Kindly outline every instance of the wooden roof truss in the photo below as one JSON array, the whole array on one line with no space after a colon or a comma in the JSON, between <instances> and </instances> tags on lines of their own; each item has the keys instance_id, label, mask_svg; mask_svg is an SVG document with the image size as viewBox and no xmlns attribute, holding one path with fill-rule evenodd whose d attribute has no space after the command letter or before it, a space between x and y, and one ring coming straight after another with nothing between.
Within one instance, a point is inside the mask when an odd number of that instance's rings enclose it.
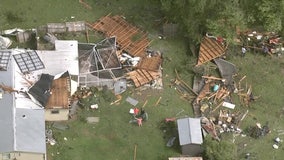
<instances>
[{"instance_id":1,"label":"wooden roof truss","mask_svg":"<svg viewBox=\"0 0 284 160\"><path fill-rule=\"evenodd\" d=\"M138 28L134 26L133 26L127 22L120 16L114 16L112 17L108 15L106 16L101 18L96 22L92 24L88 24L90 28L102 32L108 36L109 37L114 36L117 38L117 42L121 47L122 50L124 50L133 56L144 57L146 56L145 51L148 46L150 43L148 39L147 38L147 33L146 33L142 31Z\"/></svg>"},{"instance_id":2,"label":"wooden roof truss","mask_svg":"<svg viewBox=\"0 0 284 160\"><path fill-rule=\"evenodd\" d=\"M218 57L219 57L225 53L225 49L222 44L217 41L214 38L204 37L200 46L199 56L198 59L197 66L212 60Z\"/></svg>"},{"instance_id":3,"label":"wooden roof truss","mask_svg":"<svg viewBox=\"0 0 284 160\"><path fill-rule=\"evenodd\" d=\"M161 75L157 72L144 70L145 69L137 69L133 71L127 73L128 77L129 78L133 81L135 86L138 87L139 87L152 81L158 78Z\"/></svg>"}]
</instances>

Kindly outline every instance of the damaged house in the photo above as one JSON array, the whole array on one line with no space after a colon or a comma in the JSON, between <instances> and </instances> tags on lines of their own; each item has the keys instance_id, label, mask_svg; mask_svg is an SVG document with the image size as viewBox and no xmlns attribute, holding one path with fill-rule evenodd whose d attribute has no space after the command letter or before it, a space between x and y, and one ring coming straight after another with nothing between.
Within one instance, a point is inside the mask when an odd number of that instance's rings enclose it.
<instances>
[{"instance_id":1,"label":"damaged house","mask_svg":"<svg viewBox=\"0 0 284 160\"><path fill-rule=\"evenodd\" d=\"M55 40L55 50L51 51L47 51L43 50L37 52L39 56L43 62L45 68L41 70L36 74L49 78L40 78L30 89L31 94L34 92L33 88L38 88L36 89L43 91L38 94L40 94L49 97L42 103L46 111L45 115L47 121L55 121L68 120L70 105L71 101L70 100L71 95L77 90L78 84L78 79L76 79L79 74L78 49L78 41L67 41ZM44 85L35 85L42 83L40 82L45 81ZM38 98L37 101L41 101L42 98Z\"/></svg>"},{"instance_id":2,"label":"damaged house","mask_svg":"<svg viewBox=\"0 0 284 160\"><path fill-rule=\"evenodd\" d=\"M119 79L123 76L125 72L122 68L122 66L118 58L117 54L116 37L112 37L103 40L96 44L85 44L79 43L78 46L79 54L80 74L79 76L80 86L90 87L91 86L98 86L96 87L108 86L108 88L113 88L114 82Z\"/></svg>"},{"instance_id":3,"label":"damaged house","mask_svg":"<svg viewBox=\"0 0 284 160\"><path fill-rule=\"evenodd\" d=\"M108 37L115 37L118 49L116 53L119 58L120 62L127 71L126 78L131 80L134 84L135 87L139 87L146 84L158 82L161 84L161 80L158 79L161 78L161 69L162 57L161 53L152 51L148 52L147 51L148 46L150 42L147 37L147 33L143 32L138 28L128 23L123 17L119 16L112 16L108 15L101 18L97 21L91 24L88 24L89 28L90 28L96 31L101 32Z\"/></svg>"},{"instance_id":4,"label":"damaged house","mask_svg":"<svg viewBox=\"0 0 284 160\"><path fill-rule=\"evenodd\" d=\"M42 74L37 82L29 89L28 93L32 95L40 104L40 105L45 106L45 120L48 121L57 121L68 120L69 116L70 100L71 85L70 82L70 76L68 72L64 72L64 73L54 76L46 74Z\"/></svg>"},{"instance_id":5,"label":"damaged house","mask_svg":"<svg viewBox=\"0 0 284 160\"><path fill-rule=\"evenodd\" d=\"M43 50L38 51L32 50L14 49L11 57L15 60L18 71L14 73L20 75L17 77L22 77L23 80L16 80L23 83L24 83L26 87L19 88L26 92L34 103L44 108L46 112L45 113L45 117L47 121L55 121L68 120L70 105L70 97L77 89L78 85L76 77L78 77L79 73L78 60L78 51L77 47L78 45L77 41L61 41L57 40L55 43L55 50L51 51ZM75 77L73 79L70 77Z\"/></svg>"},{"instance_id":6,"label":"damaged house","mask_svg":"<svg viewBox=\"0 0 284 160\"><path fill-rule=\"evenodd\" d=\"M0 72L0 117L0 128L1 132L0 143L0 159L3 160L11 159L24 160L45 160L46 158L45 124L44 117L44 109L40 106L34 103L29 96L26 91L26 82L20 74L20 72L12 57L12 50L0 50L0 61L2 68Z\"/></svg>"}]
</instances>

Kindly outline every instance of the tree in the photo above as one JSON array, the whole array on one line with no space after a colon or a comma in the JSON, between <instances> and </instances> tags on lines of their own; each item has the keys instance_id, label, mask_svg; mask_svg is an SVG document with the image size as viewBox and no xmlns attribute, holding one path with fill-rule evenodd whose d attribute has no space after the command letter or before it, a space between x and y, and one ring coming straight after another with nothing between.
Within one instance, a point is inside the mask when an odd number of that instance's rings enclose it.
<instances>
[{"instance_id":1,"label":"tree","mask_svg":"<svg viewBox=\"0 0 284 160\"><path fill-rule=\"evenodd\" d=\"M283 31L283 25L282 23L284 19L284 1L282 0L272 0L274 1L268 0L253 0L249 1L245 0L240 0L240 3L243 10L247 19L246 19L250 27L252 27L256 25L259 26L263 26L263 30L277 32Z\"/></svg>"},{"instance_id":2,"label":"tree","mask_svg":"<svg viewBox=\"0 0 284 160\"><path fill-rule=\"evenodd\" d=\"M228 42L233 42L233 39L237 36L236 32L236 28L239 28L246 31L247 27L254 28L260 26L266 31L271 31L278 32L282 31L284 34L284 29L282 23L284 19L284 0L273 0L275 1L267 0L225 0L227 1L219 0L160 0L162 8L167 18L171 21L180 24L186 36L190 39L196 42L200 42L200 40L206 31L216 36L222 36L226 38Z\"/></svg>"},{"instance_id":3,"label":"tree","mask_svg":"<svg viewBox=\"0 0 284 160\"><path fill-rule=\"evenodd\" d=\"M169 19L175 22L180 24L183 28L188 38L199 42L202 37L206 32L210 32L215 35L219 36L223 36L230 39L235 35L236 26L241 26L244 24L242 11L239 7L238 0L223 1L221 0L161 0L162 9L166 14Z\"/></svg>"},{"instance_id":4,"label":"tree","mask_svg":"<svg viewBox=\"0 0 284 160\"><path fill-rule=\"evenodd\" d=\"M203 143L204 151L205 151L204 154L205 158L209 160L233 160L237 159L237 151L236 146L232 143L228 141L223 141L222 139L219 143L218 141L214 140L209 136L207 136L204 141Z\"/></svg>"}]
</instances>

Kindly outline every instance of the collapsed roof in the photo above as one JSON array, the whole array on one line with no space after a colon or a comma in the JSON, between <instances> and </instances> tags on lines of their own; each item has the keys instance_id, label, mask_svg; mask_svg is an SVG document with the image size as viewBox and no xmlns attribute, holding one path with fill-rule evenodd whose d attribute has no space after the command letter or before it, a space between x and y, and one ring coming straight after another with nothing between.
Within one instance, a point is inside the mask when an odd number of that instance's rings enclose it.
<instances>
[{"instance_id":1,"label":"collapsed roof","mask_svg":"<svg viewBox=\"0 0 284 160\"><path fill-rule=\"evenodd\" d=\"M198 66L202 64L210 61L225 54L225 49L223 45L214 38L210 38L206 36L205 36L202 41L200 47L198 60L197 65Z\"/></svg>"},{"instance_id":2,"label":"collapsed roof","mask_svg":"<svg viewBox=\"0 0 284 160\"><path fill-rule=\"evenodd\" d=\"M52 84L54 77L54 76L47 74L42 74L39 80L29 89L28 93L32 95L43 107L45 107L51 94L51 90Z\"/></svg>"},{"instance_id":3,"label":"collapsed roof","mask_svg":"<svg viewBox=\"0 0 284 160\"><path fill-rule=\"evenodd\" d=\"M90 28L94 29L98 31L102 32L108 37L116 36L117 40L117 42L121 47L121 49L125 51L132 56L145 57L146 55L145 53L146 49L150 43L147 37L147 33L145 33L138 28L128 23L123 17L119 16L112 16L107 15L107 16L100 18L99 20L92 24L88 24Z\"/></svg>"},{"instance_id":4,"label":"collapsed roof","mask_svg":"<svg viewBox=\"0 0 284 160\"><path fill-rule=\"evenodd\" d=\"M128 73L126 73L127 78L131 79L136 87L146 84L161 77L161 73L160 69L162 61L161 53L157 52L153 52L147 53L146 49L150 43L147 37L147 33L143 32L138 28L130 24L121 16L112 16L108 15L101 18L93 24L88 24L89 27L97 31L104 33L107 37L111 37L115 36L118 46L119 51L115 52L122 62L126 53L130 55L125 56L130 59L131 62L139 59L138 64L134 63L131 70L127 70ZM91 72L94 76L102 77L102 72L95 72L95 70L104 69L103 60L99 60L101 56L97 56L96 59L85 56L85 62L80 63L87 72ZM112 69L109 78L115 78L117 77L115 73L118 73L120 69L116 70ZM80 75L80 79L90 81L90 76L88 75L84 77ZM86 54L90 54L90 52L95 52L92 50L93 46L89 44L89 52L85 50ZM105 59L110 55L106 55ZM126 72L122 71L123 75Z\"/></svg>"},{"instance_id":5,"label":"collapsed roof","mask_svg":"<svg viewBox=\"0 0 284 160\"><path fill-rule=\"evenodd\" d=\"M66 72L54 77L54 80L53 80L50 92L52 93L49 98L45 107L45 109L49 109L61 107L65 109L68 109L69 107L69 99L71 90L70 77L70 76L67 70Z\"/></svg>"},{"instance_id":6,"label":"collapsed roof","mask_svg":"<svg viewBox=\"0 0 284 160\"><path fill-rule=\"evenodd\" d=\"M116 43L116 38L114 37L110 37L112 38L107 38L96 44L88 44L80 43L78 44L79 56L79 65L80 73L79 80L81 85L87 85L94 84L98 86L97 83L102 83L117 78L123 76L124 72L122 69L121 63L119 61L118 57L116 53L117 52Z\"/></svg>"},{"instance_id":7,"label":"collapsed roof","mask_svg":"<svg viewBox=\"0 0 284 160\"><path fill-rule=\"evenodd\" d=\"M222 78L226 79L225 80L224 84L227 85L228 85L232 84L233 80L233 74L234 76L237 72L236 66L232 63L227 61L220 58L216 58L215 60L214 58L214 61L218 67L219 70L221 74Z\"/></svg>"}]
</instances>

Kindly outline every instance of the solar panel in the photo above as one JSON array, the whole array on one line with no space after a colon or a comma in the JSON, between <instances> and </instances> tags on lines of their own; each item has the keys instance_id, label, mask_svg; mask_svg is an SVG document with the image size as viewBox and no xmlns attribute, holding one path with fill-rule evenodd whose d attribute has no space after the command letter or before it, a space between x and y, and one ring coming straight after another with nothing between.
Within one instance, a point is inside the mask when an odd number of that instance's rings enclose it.
<instances>
[{"instance_id":1,"label":"solar panel","mask_svg":"<svg viewBox=\"0 0 284 160\"><path fill-rule=\"evenodd\" d=\"M0 51L0 71L6 71L7 69L7 68L9 61L11 53L11 51Z\"/></svg>"},{"instance_id":2,"label":"solar panel","mask_svg":"<svg viewBox=\"0 0 284 160\"><path fill-rule=\"evenodd\" d=\"M34 71L45 68L43 63L36 52L37 51L26 51L28 52L13 55L14 58L22 73L26 73L29 72Z\"/></svg>"}]
</instances>

